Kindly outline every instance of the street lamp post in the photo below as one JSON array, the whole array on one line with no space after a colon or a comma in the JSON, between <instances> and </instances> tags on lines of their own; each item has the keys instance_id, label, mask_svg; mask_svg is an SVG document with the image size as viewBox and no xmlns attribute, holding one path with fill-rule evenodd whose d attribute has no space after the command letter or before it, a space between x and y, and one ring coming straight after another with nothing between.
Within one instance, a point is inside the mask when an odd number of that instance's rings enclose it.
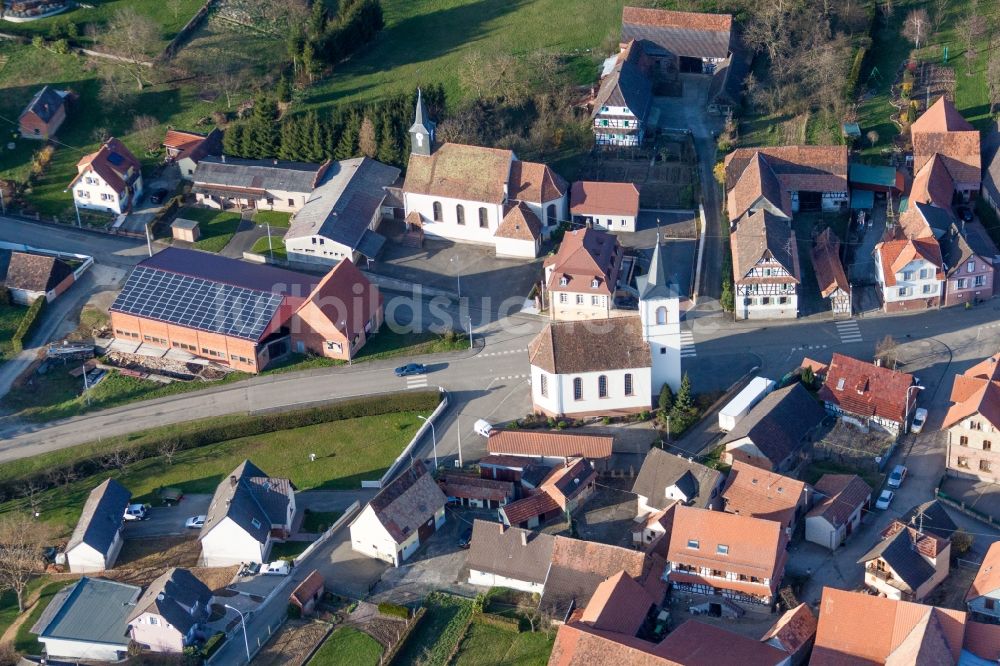
<instances>
[{"instance_id":1,"label":"street lamp post","mask_svg":"<svg viewBox=\"0 0 1000 666\"><path fill-rule=\"evenodd\" d=\"M235 611L239 614L243 631L244 640L246 653L249 665L251 658L248 642L246 626L245 622L244 615L240 610L228 604L224 604L225 607Z\"/></svg>"},{"instance_id":2,"label":"street lamp post","mask_svg":"<svg viewBox=\"0 0 1000 666\"><path fill-rule=\"evenodd\" d=\"M473 335L472 322L471 315L468 320L469 324L469 333L470 345L470 349L474 349Z\"/></svg>"},{"instance_id":3,"label":"street lamp post","mask_svg":"<svg viewBox=\"0 0 1000 666\"><path fill-rule=\"evenodd\" d=\"M0 187L0 214L6 215L5 202L4 200L3 189L4 188Z\"/></svg>"},{"instance_id":4,"label":"street lamp post","mask_svg":"<svg viewBox=\"0 0 1000 666\"><path fill-rule=\"evenodd\" d=\"M457 268L456 278L457 282L457 294L459 299L461 299L461 285L460 281L461 273L461 268L460 264L456 264ZM454 262L457 257L452 257L449 262Z\"/></svg>"},{"instance_id":5,"label":"street lamp post","mask_svg":"<svg viewBox=\"0 0 1000 666\"><path fill-rule=\"evenodd\" d=\"M920 385L913 385L907 388L906 395L904 419L904 434L909 432L909 413L910 391L914 389L923 390L926 388Z\"/></svg>"},{"instance_id":6,"label":"street lamp post","mask_svg":"<svg viewBox=\"0 0 1000 666\"><path fill-rule=\"evenodd\" d=\"M427 417L422 416L418 415L418 418L426 422L430 425L432 432L433 452L434 462L434 466L436 470L438 467L438 459L436 447L436 434L434 425L432 421Z\"/></svg>"}]
</instances>

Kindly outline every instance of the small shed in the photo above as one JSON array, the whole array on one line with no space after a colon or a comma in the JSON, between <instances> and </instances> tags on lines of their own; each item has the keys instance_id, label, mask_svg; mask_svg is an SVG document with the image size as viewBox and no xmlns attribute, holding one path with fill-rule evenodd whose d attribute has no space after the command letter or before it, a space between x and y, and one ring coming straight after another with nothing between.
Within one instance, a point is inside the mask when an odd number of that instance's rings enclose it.
<instances>
[{"instance_id":1,"label":"small shed","mask_svg":"<svg viewBox=\"0 0 1000 666\"><path fill-rule=\"evenodd\" d=\"M844 137L851 139L859 139L861 136L861 131L858 123L842 123L842 133Z\"/></svg>"},{"instance_id":2,"label":"small shed","mask_svg":"<svg viewBox=\"0 0 1000 666\"><path fill-rule=\"evenodd\" d=\"M322 598L325 591L325 582L323 578L317 570L313 570L295 589L292 593L289 600L291 604L299 608L303 617L310 615L314 611L316 606Z\"/></svg>"},{"instance_id":3,"label":"small shed","mask_svg":"<svg viewBox=\"0 0 1000 666\"><path fill-rule=\"evenodd\" d=\"M172 234L174 239L190 242L196 242L200 237L199 221L182 218L178 218L171 224Z\"/></svg>"},{"instance_id":4,"label":"small shed","mask_svg":"<svg viewBox=\"0 0 1000 666\"><path fill-rule=\"evenodd\" d=\"M852 193L861 190L869 190L875 192L891 193L898 194L904 189L903 174L894 167L882 165L869 165L857 163L850 163L848 178Z\"/></svg>"}]
</instances>

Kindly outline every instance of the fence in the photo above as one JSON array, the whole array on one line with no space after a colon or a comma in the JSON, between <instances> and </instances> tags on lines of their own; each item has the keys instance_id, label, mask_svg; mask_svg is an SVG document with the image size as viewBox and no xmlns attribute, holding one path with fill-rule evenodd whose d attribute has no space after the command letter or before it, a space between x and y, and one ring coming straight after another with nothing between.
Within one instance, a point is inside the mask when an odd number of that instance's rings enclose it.
<instances>
[{"instance_id":1,"label":"fence","mask_svg":"<svg viewBox=\"0 0 1000 666\"><path fill-rule=\"evenodd\" d=\"M160 61L166 61L174 57L181 46L199 26L210 10L215 0L208 0L175 36L160 55L156 59Z\"/></svg>"},{"instance_id":2,"label":"fence","mask_svg":"<svg viewBox=\"0 0 1000 666\"><path fill-rule=\"evenodd\" d=\"M298 566L317 548L324 543L347 522L353 518L356 513L360 510L360 501L355 501L346 509L341 517L325 532L315 541L308 546L301 554L294 558L294 565Z\"/></svg>"},{"instance_id":3,"label":"fence","mask_svg":"<svg viewBox=\"0 0 1000 666\"><path fill-rule=\"evenodd\" d=\"M427 420L425 420L409 443L386 472L380 479L372 481L361 481L362 488L382 488L385 483L392 478L401 464L408 460L417 444L426 433L428 429L433 428L433 421L439 417L447 407L449 403L449 395L443 388L439 387L439 391L441 394L441 401Z\"/></svg>"}]
</instances>

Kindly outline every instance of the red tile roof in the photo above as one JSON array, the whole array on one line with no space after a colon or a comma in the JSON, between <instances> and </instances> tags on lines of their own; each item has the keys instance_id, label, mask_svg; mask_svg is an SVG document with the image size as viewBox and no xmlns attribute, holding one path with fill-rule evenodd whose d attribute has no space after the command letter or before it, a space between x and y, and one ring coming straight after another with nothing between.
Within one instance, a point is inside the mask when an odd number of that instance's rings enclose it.
<instances>
[{"instance_id":1,"label":"red tile roof","mask_svg":"<svg viewBox=\"0 0 1000 666\"><path fill-rule=\"evenodd\" d=\"M824 494L825 498L816 504L806 517L822 517L834 527L838 527L846 523L855 510L871 498L872 489L860 477L850 474L824 474L814 486L817 493Z\"/></svg>"},{"instance_id":2,"label":"red tile roof","mask_svg":"<svg viewBox=\"0 0 1000 666\"><path fill-rule=\"evenodd\" d=\"M838 353L834 353L823 384L818 395L824 401L836 405L845 412L869 418L875 416L902 424L905 417L907 397L911 405L916 401L916 391L907 391L915 383L912 375L869 363Z\"/></svg>"},{"instance_id":3,"label":"red tile roof","mask_svg":"<svg viewBox=\"0 0 1000 666\"><path fill-rule=\"evenodd\" d=\"M762 578L769 578L773 592L779 582L786 558L785 547L787 538L781 525L773 521L691 507L679 506L675 511L667 560L673 563L680 563L700 567L719 568L726 571ZM736 581L723 581L722 586L736 585ZM726 554L719 552L719 546L728 546ZM689 541L697 541L698 548L689 547ZM759 594L760 585L750 587ZM677 572L671 572L669 577L673 580Z\"/></svg>"},{"instance_id":4,"label":"red tile roof","mask_svg":"<svg viewBox=\"0 0 1000 666\"><path fill-rule=\"evenodd\" d=\"M977 574L965 598L967 602L981 596L987 595L1000 589L1000 542L994 542L990 547L982 562Z\"/></svg>"},{"instance_id":5,"label":"red tile roof","mask_svg":"<svg viewBox=\"0 0 1000 666\"><path fill-rule=\"evenodd\" d=\"M350 260L345 258L327 273L296 311L296 316L305 322L316 332L325 335L328 340L337 339L337 334L341 335L349 342L357 335L363 334L367 325L382 307L383 299L379 291Z\"/></svg>"},{"instance_id":6,"label":"red tile roof","mask_svg":"<svg viewBox=\"0 0 1000 666\"><path fill-rule=\"evenodd\" d=\"M580 618L581 621L597 629L634 636L642 626L654 602L645 589L623 570L603 582L597 587L587 604Z\"/></svg>"},{"instance_id":7,"label":"red tile roof","mask_svg":"<svg viewBox=\"0 0 1000 666\"><path fill-rule=\"evenodd\" d=\"M804 502L805 483L776 473L764 470L738 460L734 462L722 494L725 504L725 511L743 516L775 521L786 527L793 526L798 505Z\"/></svg>"},{"instance_id":8,"label":"red tile roof","mask_svg":"<svg viewBox=\"0 0 1000 666\"><path fill-rule=\"evenodd\" d=\"M570 210L573 215L612 215L637 216L639 212L639 189L634 183L583 181L577 181L572 184L570 203Z\"/></svg>"},{"instance_id":9,"label":"red tile roof","mask_svg":"<svg viewBox=\"0 0 1000 666\"><path fill-rule=\"evenodd\" d=\"M507 518L507 524L516 527L529 520L551 512L560 511L560 506L548 492L543 491L508 504L500 509Z\"/></svg>"},{"instance_id":10,"label":"red tile roof","mask_svg":"<svg viewBox=\"0 0 1000 666\"><path fill-rule=\"evenodd\" d=\"M291 595L291 600L296 603L301 608L323 588L325 584L322 576L317 570L313 570L295 589Z\"/></svg>"},{"instance_id":11,"label":"red tile roof","mask_svg":"<svg viewBox=\"0 0 1000 666\"><path fill-rule=\"evenodd\" d=\"M981 162L980 133L960 115L951 101L941 96L910 128L914 151L914 170L919 171L935 154L940 156L953 180L960 183L978 185L981 179Z\"/></svg>"},{"instance_id":12,"label":"red tile roof","mask_svg":"<svg viewBox=\"0 0 1000 666\"><path fill-rule=\"evenodd\" d=\"M963 648L982 659L995 663L1000 662L1000 625L981 623L970 620L966 622Z\"/></svg>"},{"instance_id":13,"label":"red tile roof","mask_svg":"<svg viewBox=\"0 0 1000 666\"><path fill-rule=\"evenodd\" d=\"M448 473L442 475L438 480L444 493L450 497L485 500L490 500L499 502L514 497L514 484L510 482L482 478L465 474L456 474Z\"/></svg>"},{"instance_id":14,"label":"red tile roof","mask_svg":"<svg viewBox=\"0 0 1000 666\"><path fill-rule=\"evenodd\" d=\"M814 146L794 145L789 146L746 148L739 148L728 154L724 160L727 192L733 188L749 164L760 153L777 178L783 191L848 192L848 155L846 146Z\"/></svg>"},{"instance_id":15,"label":"red tile roof","mask_svg":"<svg viewBox=\"0 0 1000 666\"><path fill-rule=\"evenodd\" d=\"M962 648L967 613L826 587L823 591L815 643L810 662L810 666L842 666L850 664L885 664L900 647L905 648L895 657L899 659L909 652L904 644L912 634L914 639L933 639L948 646L952 664L957 662ZM899 664L915 662L899 661Z\"/></svg>"},{"instance_id":16,"label":"red tile roof","mask_svg":"<svg viewBox=\"0 0 1000 666\"><path fill-rule=\"evenodd\" d=\"M1000 354L996 354L971 368L961 375L956 375L951 396L952 403L945 417L942 428L950 428L969 416L979 414L995 427L1000 428Z\"/></svg>"},{"instance_id":17,"label":"red tile roof","mask_svg":"<svg viewBox=\"0 0 1000 666\"><path fill-rule=\"evenodd\" d=\"M77 164L78 174L71 182L69 188L73 187L86 170L91 169L113 188L117 191L123 191L126 187L129 172L137 173L141 171L141 164L119 139L112 137L105 142L99 150L84 156Z\"/></svg>"},{"instance_id":18,"label":"red tile roof","mask_svg":"<svg viewBox=\"0 0 1000 666\"><path fill-rule=\"evenodd\" d=\"M524 202L508 202L505 206L504 216L494 235L499 238L504 238L517 240L536 241L541 237L542 225L537 216Z\"/></svg>"},{"instance_id":19,"label":"red tile roof","mask_svg":"<svg viewBox=\"0 0 1000 666\"><path fill-rule=\"evenodd\" d=\"M565 180L545 164L515 160L511 163L509 193L510 198L526 202L541 204L549 202L562 197L567 191L569 186Z\"/></svg>"},{"instance_id":20,"label":"red tile roof","mask_svg":"<svg viewBox=\"0 0 1000 666\"><path fill-rule=\"evenodd\" d=\"M934 238L917 238L907 239L903 238L884 241L876 245L875 250L881 262L885 286L892 287L896 285L896 273L902 271L905 266L914 260L923 259L936 268L936 279L944 280L943 263L940 246Z\"/></svg>"},{"instance_id":21,"label":"red tile roof","mask_svg":"<svg viewBox=\"0 0 1000 666\"><path fill-rule=\"evenodd\" d=\"M728 14L715 14L643 8L627 6L623 8L623 23L637 24L658 27L683 28L703 31L730 32L732 28L732 16Z\"/></svg>"},{"instance_id":22,"label":"red tile roof","mask_svg":"<svg viewBox=\"0 0 1000 666\"><path fill-rule=\"evenodd\" d=\"M581 494L596 478L596 472L589 461L582 459L577 459L568 465L558 467L545 477L540 486L542 490L551 496L564 511L568 502Z\"/></svg>"},{"instance_id":23,"label":"red tile roof","mask_svg":"<svg viewBox=\"0 0 1000 666\"><path fill-rule=\"evenodd\" d=\"M817 238L811 254L812 261L822 297L827 298L838 289L848 293L852 291L840 259L840 241L829 226Z\"/></svg>"},{"instance_id":24,"label":"red tile roof","mask_svg":"<svg viewBox=\"0 0 1000 666\"><path fill-rule=\"evenodd\" d=\"M735 221L763 198L769 203L771 212L775 214L781 214L786 217L792 217L790 192L782 187L778 179L762 154L757 152L752 157L727 194L726 209L731 221Z\"/></svg>"},{"instance_id":25,"label":"red tile roof","mask_svg":"<svg viewBox=\"0 0 1000 666\"><path fill-rule=\"evenodd\" d=\"M530 430L495 430L486 443L489 454L508 454L522 456L563 457L583 457L598 459L610 457L614 440L614 436L576 434Z\"/></svg>"},{"instance_id":26,"label":"red tile roof","mask_svg":"<svg viewBox=\"0 0 1000 666\"><path fill-rule=\"evenodd\" d=\"M816 617L807 605L803 603L785 612L761 639L762 642L777 641L783 650L793 655L803 648L809 649L816 634L817 622Z\"/></svg>"},{"instance_id":27,"label":"red tile roof","mask_svg":"<svg viewBox=\"0 0 1000 666\"><path fill-rule=\"evenodd\" d=\"M621 261L623 255L617 237L612 234L590 228L570 231L565 234L556 254L544 262L546 267L552 267L548 283L548 290L572 292L576 293L612 295L616 287ZM561 284L564 277L569 284ZM597 286L592 285L596 278Z\"/></svg>"}]
</instances>

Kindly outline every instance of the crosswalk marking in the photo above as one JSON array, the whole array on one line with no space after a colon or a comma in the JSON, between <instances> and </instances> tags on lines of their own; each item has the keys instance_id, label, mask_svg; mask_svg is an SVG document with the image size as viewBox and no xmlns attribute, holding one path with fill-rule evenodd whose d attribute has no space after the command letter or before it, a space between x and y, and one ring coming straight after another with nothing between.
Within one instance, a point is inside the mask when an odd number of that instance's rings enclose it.
<instances>
[{"instance_id":1,"label":"crosswalk marking","mask_svg":"<svg viewBox=\"0 0 1000 666\"><path fill-rule=\"evenodd\" d=\"M681 331L681 350L680 354L681 358L692 357L696 357L697 353L692 331Z\"/></svg>"},{"instance_id":2,"label":"crosswalk marking","mask_svg":"<svg viewBox=\"0 0 1000 666\"><path fill-rule=\"evenodd\" d=\"M485 357L506 355L524 353L527 349L516 349L512 350L509 350L493 352L487 352L480 355Z\"/></svg>"},{"instance_id":3,"label":"crosswalk marking","mask_svg":"<svg viewBox=\"0 0 1000 666\"><path fill-rule=\"evenodd\" d=\"M416 376L407 377L406 380L407 389L422 388L427 387L427 380L426 376L422 375L418 375Z\"/></svg>"},{"instance_id":4,"label":"crosswalk marking","mask_svg":"<svg viewBox=\"0 0 1000 666\"><path fill-rule=\"evenodd\" d=\"M842 343L854 343L864 341L856 320L849 320L839 321L835 323L839 337Z\"/></svg>"}]
</instances>

